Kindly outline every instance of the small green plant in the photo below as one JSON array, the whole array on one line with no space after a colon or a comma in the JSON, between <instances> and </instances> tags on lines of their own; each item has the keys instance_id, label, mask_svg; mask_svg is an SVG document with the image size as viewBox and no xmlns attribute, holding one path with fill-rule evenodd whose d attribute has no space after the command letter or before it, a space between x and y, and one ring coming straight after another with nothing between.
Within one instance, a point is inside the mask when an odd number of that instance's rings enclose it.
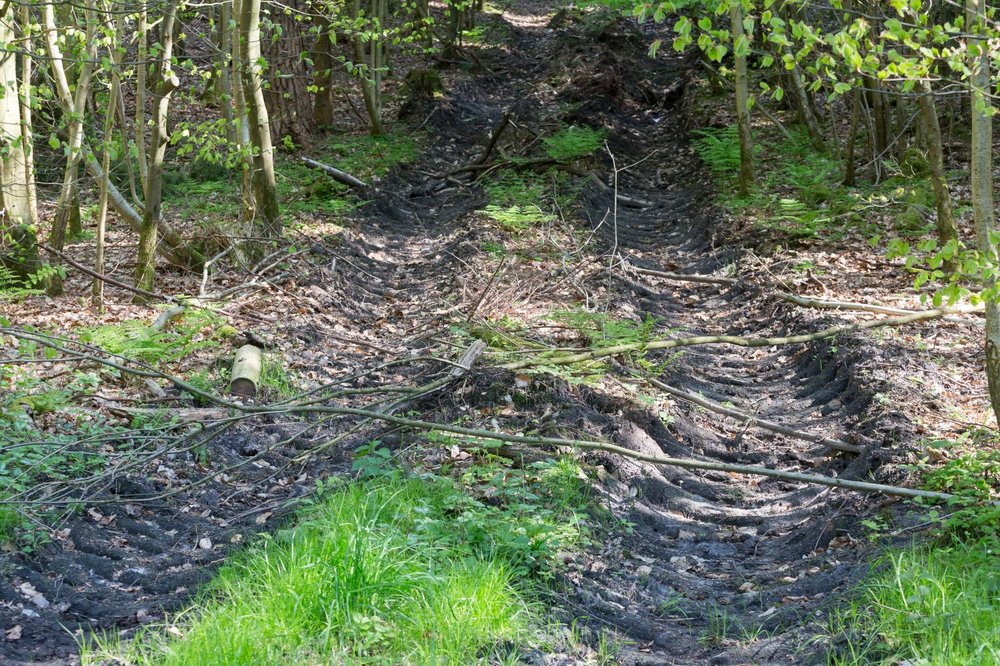
<instances>
[{"instance_id":1,"label":"small green plant","mask_svg":"<svg viewBox=\"0 0 1000 666\"><path fill-rule=\"evenodd\" d=\"M692 143L695 150L700 158L716 176L730 177L740 171L740 154L738 130L735 124L721 128L710 128L693 131L695 138Z\"/></svg>"},{"instance_id":2,"label":"small green plant","mask_svg":"<svg viewBox=\"0 0 1000 666\"><path fill-rule=\"evenodd\" d=\"M393 465L392 452L381 444L380 440L374 440L355 448L355 455L352 465L352 471L358 474L359 478L368 479L383 477L398 477L399 470Z\"/></svg>"},{"instance_id":3,"label":"small green plant","mask_svg":"<svg viewBox=\"0 0 1000 666\"><path fill-rule=\"evenodd\" d=\"M270 399L285 399L295 395L296 389L293 379L286 368L279 360L275 360L271 355L265 354L263 360L259 382L259 386Z\"/></svg>"},{"instance_id":4,"label":"small green plant","mask_svg":"<svg viewBox=\"0 0 1000 666\"><path fill-rule=\"evenodd\" d=\"M722 608L714 607L709 610L707 619L708 623L707 626L699 636L699 642L704 646L708 648L714 648L723 645L730 637L730 633L732 629L731 620L726 610Z\"/></svg>"},{"instance_id":5,"label":"small green plant","mask_svg":"<svg viewBox=\"0 0 1000 666\"><path fill-rule=\"evenodd\" d=\"M506 207L491 205L486 206L482 211L486 216L496 222L501 229L510 233L519 233L537 225L554 220L553 216L544 212L538 206L524 206L514 205Z\"/></svg>"},{"instance_id":6,"label":"small green plant","mask_svg":"<svg viewBox=\"0 0 1000 666\"><path fill-rule=\"evenodd\" d=\"M569 126L542 140L547 156L555 160L568 161L588 157L594 154L603 144L607 131L586 127Z\"/></svg>"}]
</instances>

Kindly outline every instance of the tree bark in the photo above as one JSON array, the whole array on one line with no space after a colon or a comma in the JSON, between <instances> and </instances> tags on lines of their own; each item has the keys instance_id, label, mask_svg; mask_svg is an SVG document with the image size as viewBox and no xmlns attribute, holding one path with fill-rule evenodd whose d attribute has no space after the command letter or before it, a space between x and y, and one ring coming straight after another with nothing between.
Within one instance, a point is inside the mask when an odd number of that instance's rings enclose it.
<instances>
[{"instance_id":1,"label":"tree bark","mask_svg":"<svg viewBox=\"0 0 1000 666\"><path fill-rule=\"evenodd\" d=\"M370 58L373 52L366 53L365 42L356 30L351 37L354 53L354 58L365 104L369 119L371 135L380 136L385 134L381 118L380 93L377 87L380 79L375 77L376 71ZM360 0L351 0L348 4L349 14L352 24L356 25L361 15ZM377 41L373 36L371 42ZM451 9L449 4L449 11L458 11ZM378 0L372 0L373 5Z\"/></svg>"},{"instance_id":2,"label":"tree bark","mask_svg":"<svg viewBox=\"0 0 1000 666\"><path fill-rule=\"evenodd\" d=\"M967 40L967 48L970 54L971 140L971 184L974 220L978 250L987 262L995 265L997 254L992 237L995 228L994 214L992 164L992 136L990 56L983 33L982 21L978 16L985 15L988 0L967 0L970 34ZM986 325L985 358L990 400L995 417L1000 421L1000 307L994 294L990 293L984 300ZM989 293L996 289L996 280L991 276L985 280L984 287Z\"/></svg>"},{"instance_id":3,"label":"tree bark","mask_svg":"<svg viewBox=\"0 0 1000 666\"><path fill-rule=\"evenodd\" d=\"M860 104L861 92L856 89L852 92L851 115L844 153L844 177L843 184L847 186L854 187L856 179L855 150L860 112Z\"/></svg>"},{"instance_id":4,"label":"tree bark","mask_svg":"<svg viewBox=\"0 0 1000 666\"><path fill-rule=\"evenodd\" d=\"M746 38L744 31L742 6L738 3L734 3L730 12L734 48L735 88L736 110L740 148L740 163L739 186L741 195L748 195L755 183L755 173L753 157L753 145L748 102L749 95L746 53L741 44Z\"/></svg>"},{"instance_id":5,"label":"tree bark","mask_svg":"<svg viewBox=\"0 0 1000 666\"><path fill-rule=\"evenodd\" d=\"M923 132L927 147L930 177L935 195L936 217L936 225L939 242L943 246L952 241L957 241L958 236L953 214L951 198L945 172L941 132L933 90L929 82L924 81L921 85L918 103L922 118ZM955 269L954 260L947 260L943 267L945 271L951 272Z\"/></svg>"},{"instance_id":6,"label":"tree bark","mask_svg":"<svg viewBox=\"0 0 1000 666\"><path fill-rule=\"evenodd\" d=\"M6 220L26 225L33 224L30 191L28 187L30 170L24 147L27 138L24 134L25 127L23 120L17 73L16 53L6 47L14 41L13 10L12 5L6 5L7 13L0 17L0 43L5 47L0 53L0 141L4 149L0 156L0 204L4 210Z\"/></svg>"},{"instance_id":7,"label":"tree bark","mask_svg":"<svg viewBox=\"0 0 1000 666\"><path fill-rule=\"evenodd\" d=\"M104 176L100 179L99 205L96 236L95 273L104 274L104 255L110 179L110 159L112 147L111 138L114 131L114 120L119 103L120 89L119 65L121 60L118 39L123 31L123 21L121 17L114 23L114 29L110 31L113 36L109 48L111 60L111 80L103 131L102 171ZM102 314L104 310L104 281L94 278L91 291L93 306Z\"/></svg>"},{"instance_id":8,"label":"tree bark","mask_svg":"<svg viewBox=\"0 0 1000 666\"><path fill-rule=\"evenodd\" d=\"M38 218L37 192L34 166L32 120L32 74L33 66L31 33L26 29L31 24L30 6L26 3L20 7L19 25L23 52L21 56L20 101L21 108L22 146L24 154L25 182L27 189L29 218L26 220L29 225L34 226Z\"/></svg>"},{"instance_id":9,"label":"tree bark","mask_svg":"<svg viewBox=\"0 0 1000 666\"><path fill-rule=\"evenodd\" d=\"M263 78L260 36L260 20L261 0L242 0L240 21L241 35L242 83L247 111L249 131L253 152L254 235L273 240L281 236L280 214L273 162L273 149L263 87Z\"/></svg>"},{"instance_id":10,"label":"tree bark","mask_svg":"<svg viewBox=\"0 0 1000 666\"><path fill-rule=\"evenodd\" d=\"M135 95L135 118L134 125L136 150L138 157L140 188L144 194L146 189L147 169L146 157L147 153L145 138L146 124L145 111L147 92L148 52L148 33L149 29L147 4L143 2L140 7L137 24L138 38Z\"/></svg>"},{"instance_id":11,"label":"tree bark","mask_svg":"<svg viewBox=\"0 0 1000 666\"><path fill-rule=\"evenodd\" d=\"M177 7L176 2L170 1L165 8L160 30L161 40L157 71L158 79L154 95L153 120L144 197L144 208L138 249L135 278L135 286L140 290L153 291L158 226L161 218L163 163L169 138L167 123L167 117L171 93L179 86L179 80L172 70L173 38ZM133 302L145 302L145 298L137 294Z\"/></svg>"},{"instance_id":12,"label":"tree bark","mask_svg":"<svg viewBox=\"0 0 1000 666\"><path fill-rule=\"evenodd\" d=\"M329 128L333 126L334 120L333 93L332 86L333 60L331 51L333 46L330 36L331 27L328 17L320 16L314 20L319 32L313 48L314 82L316 89L313 114L316 125L320 128Z\"/></svg>"},{"instance_id":13,"label":"tree bark","mask_svg":"<svg viewBox=\"0 0 1000 666\"><path fill-rule=\"evenodd\" d=\"M266 61L259 74L266 83L263 87L268 113L268 121L272 139L280 144L288 139L300 147L309 146L316 129L312 97L309 91L310 78L306 61L302 56L312 50L303 27L309 23L297 19L305 8L302 0L285 0L281 2L267 3L275 34L265 34L262 42L258 41Z\"/></svg>"},{"instance_id":14,"label":"tree bark","mask_svg":"<svg viewBox=\"0 0 1000 666\"><path fill-rule=\"evenodd\" d=\"M86 108L94 62L97 56L96 23L96 10L92 0L88 0L86 7L86 17L88 44L87 53L75 82L75 90L71 89L65 59L58 43L59 34L52 3L45 4L43 11L47 48L52 76L67 125L68 139L68 152L62 187L58 198L55 217L47 245L63 251L67 230L73 222L78 228L80 219L78 185L79 164L82 157ZM48 289L50 295L62 294L62 281L57 273L50 278Z\"/></svg>"}]
</instances>

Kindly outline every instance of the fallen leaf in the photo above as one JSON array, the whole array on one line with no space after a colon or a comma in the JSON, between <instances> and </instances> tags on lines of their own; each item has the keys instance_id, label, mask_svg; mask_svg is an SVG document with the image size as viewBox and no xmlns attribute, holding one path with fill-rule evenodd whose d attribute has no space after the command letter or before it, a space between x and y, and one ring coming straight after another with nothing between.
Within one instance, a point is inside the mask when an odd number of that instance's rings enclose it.
<instances>
[{"instance_id":1,"label":"fallen leaf","mask_svg":"<svg viewBox=\"0 0 1000 666\"><path fill-rule=\"evenodd\" d=\"M20 639L22 635L22 629L21 625L15 625L5 631L5 637L7 641L16 641Z\"/></svg>"}]
</instances>

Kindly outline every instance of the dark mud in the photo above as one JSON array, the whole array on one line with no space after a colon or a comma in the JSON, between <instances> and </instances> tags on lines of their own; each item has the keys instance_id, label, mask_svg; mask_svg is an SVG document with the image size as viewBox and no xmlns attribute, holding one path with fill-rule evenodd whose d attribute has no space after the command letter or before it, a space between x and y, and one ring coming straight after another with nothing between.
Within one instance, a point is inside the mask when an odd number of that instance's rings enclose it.
<instances>
[{"instance_id":1,"label":"dark mud","mask_svg":"<svg viewBox=\"0 0 1000 666\"><path fill-rule=\"evenodd\" d=\"M739 257L738 248L716 247L722 217L712 206L710 180L687 143L686 119L679 110L689 66L679 57L648 60L645 53L655 29L622 20L596 26L562 15L551 30L524 8L522 16L490 17L510 33L505 48L481 52L470 75L460 76L425 123L433 143L417 163L389 175L362 210L356 227L329 246L317 247L315 261L328 267L315 275L305 316L291 317L283 329L300 346L320 348L331 343L332 315L380 349L342 344L313 368L324 377L384 362L384 351L416 352L454 316L448 300L461 294L465 265L490 233L470 215L487 201L480 187L456 187L429 175L467 164L481 152L485 136L506 111L526 126L558 121L609 128L608 143L617 164L637 164L618 175L619 192L653 204L645 207L614 206L610 190L584 185L580 225L598 226L598 254L615 250L639 266L689 273L717 272ZM611 534L566 575L557 613L623 638L622 664L796 664L823 660L823 614L833 599L866 571L871 552L860 540L860 520L884 507L885 500L769 479L653 467L610 456L594 456L607 475L600 485L607 502L635 528ZM292 462L302 451L348 428L340 422L296 440L294 424L275 420L244 425L212 440L207 464L181 455L143 478L124 478L101 498L121 501L69 519L57 540L31 557L7 556L0 585L0 623L23 626L22 639L0 643L0 663L72 663L77 632L126 631L184 605L231 549L279 521L287 501L310 492L318 478L348 473L348 450L363 440L360 435L303 464ZM816 446L748 429L683 404L663 405L672 418L637 403L552 379L533 382L522 417L536 429L601 435L634 450L865 478L886 473L899 445L911 439L910 425L874 398L884 392L893 351L867 344L865 337L841 337L833 344L763 350L693 349L674 359L663 380L787 425L867 444L874 453L830 458ZM735 288L641 280L618 270L607 278L614 298L682 333L776 334L814 330L824 322ZM253 456L255 463L192 491L156 503L141 503L136 498ZM511 384L504 373L479 372L464 404L487 406ZM453 416L457 404L445 393L415 405L429 418ZM428 377L435 369L421 368L404 374L408 382ZM46 605L34 602L28 589L38 591ZM569 663L551 654L544 663Z\"/></svg>"}]
</instances>

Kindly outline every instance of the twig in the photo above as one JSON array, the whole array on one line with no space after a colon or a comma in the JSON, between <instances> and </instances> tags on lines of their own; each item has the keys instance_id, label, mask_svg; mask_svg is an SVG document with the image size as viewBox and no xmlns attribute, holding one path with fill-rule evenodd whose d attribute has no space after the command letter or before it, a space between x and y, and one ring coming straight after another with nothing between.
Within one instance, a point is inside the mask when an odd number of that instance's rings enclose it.
<instances>
[{"instance_id":1,"label":"twig","mask_svg":"<svg viewBox=\"0 0 1000 666\"><path fill-rule=\"evenodd\" d=\"M497 125L493 129L488 143L485 149L478 159L473 163L477 165L485 164L492 153L498 141L500 136L510 124L510 112L505 112Z\"/></svg>"},{"instance_id":2,"label":"twig","mask_svg":"<svg viewBox=\"0 0 1000 666\"><path fill-rule=\"evenodd\" d=\"M539 360L534 359L506 364L500 367L509 370L517 370L540 364L551 365L563 365L602 358L635 351L644 351L713 344L727 344L751 348L807 343L845 333L889 326L899 326L942 317L946 312L942 310L930 310L906 315L831 327L814 333L780 337L748 338L727 335L695 337L623 344L590 350L585 352L563 356L549 357Z\"/></svg>"},{"instance_id":3,"label":"twig","mask_svg":"<svg viewBox=\"0 0 1000 666\"><path fill-rule=\"evenodd\" d=\"M914 314L916 311L890 307L873 304L817 299L779 291L774 294L778 298L801 307L830 310L863 311L884 314L899 315ZM942 308L944 312L963 313L972 313L983 312L982 308ZM984 324L979 320L944 316L944 320L959 323Z\"/></svg>"}]
</instances>

